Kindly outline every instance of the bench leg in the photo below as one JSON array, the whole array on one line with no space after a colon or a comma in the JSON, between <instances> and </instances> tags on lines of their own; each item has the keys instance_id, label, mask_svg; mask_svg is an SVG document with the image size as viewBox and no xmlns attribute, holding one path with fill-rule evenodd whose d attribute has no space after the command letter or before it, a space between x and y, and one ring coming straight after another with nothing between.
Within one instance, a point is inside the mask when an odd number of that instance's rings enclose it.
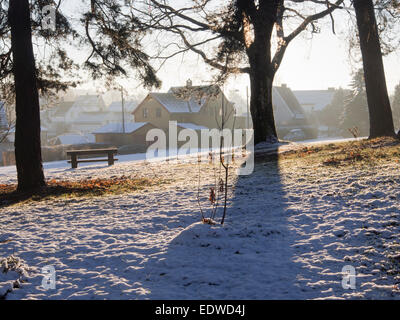
<instances>
[{"instance_id":1,"label":"bench leg","mask_svg":"<svg viewBox=\"0 0 400 320\"><path fill-rule=\"evenodd\" d=\"M72 168L75 168L73 169L77 168L77 163L78 165L77 160L77 155L71 155L71 164Z\"/></svg>"},{"instance_id":2,"label":"bench leg","mask_svg":"<svg viewBox=\"0 0 400 320\"><path fill-rule=\"evenodd\" d=\"M108 165L110 166L114 164L114 158L112 153L109 153L108 156Z\"/></svg>"}]
</instances>

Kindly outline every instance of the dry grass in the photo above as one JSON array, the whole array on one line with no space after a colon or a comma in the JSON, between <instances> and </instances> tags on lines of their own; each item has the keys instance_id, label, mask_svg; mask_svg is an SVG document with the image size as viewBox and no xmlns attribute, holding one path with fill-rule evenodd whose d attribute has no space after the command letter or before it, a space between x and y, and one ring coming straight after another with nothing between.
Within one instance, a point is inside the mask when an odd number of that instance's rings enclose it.
<instances>
[{"instance_id":1,"label":"dry grass","mask_svg":"<svg viewBox=\"0 0 400 320\"><path fill-rule=\"evenodd\" d=\"M142 178L132 178L123 176L107 179L93 179L74 181L60 181L54 179L47 181L47 186L30 192L18 192L16 184L0 184L0 207L28 201L41 201L56 198L97 197L97 196L121 194L136 191L166 183L169 181L165 180Z\"/></svg>"},{"instance_id":2,"label":"dry grass","mask_svg":"<svg viewBox=\"0 0 400 320\"><path fill-rule=\"evenodd\" d=\"M355 141L347 142L324 144L309 146L303 148L286 151L278 154L265 157L264 161L272 161L276 160L281 161L300 161L307 164L321 164L326 166L339 167L355 165L376 165L383 162L393 162L400 163L400 140L390 137L383 137L383 138L359 140Z\"/></svg>"}]
</instances>

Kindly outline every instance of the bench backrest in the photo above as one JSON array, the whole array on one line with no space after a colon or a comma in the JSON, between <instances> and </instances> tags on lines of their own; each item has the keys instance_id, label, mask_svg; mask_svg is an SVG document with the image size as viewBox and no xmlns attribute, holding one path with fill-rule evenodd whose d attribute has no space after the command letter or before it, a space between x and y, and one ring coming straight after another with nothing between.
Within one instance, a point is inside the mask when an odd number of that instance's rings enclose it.
<instances>
[{"instance_id":1,"label":"bench backrest","mask_svg":"<svg viewBox=\"0 0 400 320\"><path fill-rule=\"evenodd\" d=\"M82 155L101 154L110 154L108 153L117 154L118 149L114 148L108 148L106 149L97 149L79 150L70 150L66 152L68 156L69 155L73 155L74 154L78 155Z\"/></svg>"}]
</instances>

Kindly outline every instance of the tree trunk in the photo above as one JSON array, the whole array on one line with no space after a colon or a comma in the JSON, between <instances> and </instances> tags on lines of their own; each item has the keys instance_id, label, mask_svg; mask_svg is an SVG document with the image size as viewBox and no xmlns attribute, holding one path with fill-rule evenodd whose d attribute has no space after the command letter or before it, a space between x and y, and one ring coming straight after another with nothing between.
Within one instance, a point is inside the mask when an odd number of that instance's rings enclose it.
<instances>
[{"instance_id":1,"label":"tree trunk","mask_svg":"<svg viewBox=\"0 0 400 320\"><path fill-rule=\"evenodd\" d=\"M13 69L15 85L16 103L15 153L18 181L18 191L28 191L45 185L42 163L40 137L40 111L37 84L35 63L32 44L31 24L29 4L29 0L10 0L9 5L8 17L11 30L11 37L13 60Z\"/></svg>"},{"instance_id":2,"label":"tree trunk","mask_svg":"<svg viewBox=\"0 0 400 320\"><path fill-rule=\"evenodd\" d=\"M262 142L277 142L277 134L274 117L272 102L272 89L274 74L271 62L271 45L272 25L269 29L263 26L262 32L255 32L255 38L251 48L247 51L248 55L250 68L250 87L251 92L250 105L250 109L253 123L254 135L254 143L256 144Z\"/></svg>"},{"instance_id":3,"label":"tree trunk","mask_svg":"<svg viewBox=\"0 0 400 320\"><path fill-rule=\"evenodd\" d=\"M387 90L382 55L374 10L373 0L355 0L354 3L360 40L360 45L362 54L365 80L369 112L370 132L370 138L385 136L393 136L395 135L391 108Z\"/></svg>"}]
</instances>

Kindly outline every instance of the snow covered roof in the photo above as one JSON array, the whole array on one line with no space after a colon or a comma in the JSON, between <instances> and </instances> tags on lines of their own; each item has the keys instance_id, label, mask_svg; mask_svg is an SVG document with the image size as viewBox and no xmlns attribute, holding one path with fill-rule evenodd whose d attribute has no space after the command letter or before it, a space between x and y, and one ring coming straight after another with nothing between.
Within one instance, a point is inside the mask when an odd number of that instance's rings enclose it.
<instances>
[{"instance_id":1,"label":"snow covered roof","mask_svg":"<svg viewBox=\"0 0 400 320\"><path fill-rule=\"evenodd\" d=\"M335 94L335 90L300 90L296 91L292 91L302 106L306 106L315 110L321 110L331 103Z\"/></svg>"},{"instance_id":2,"label":"snow covered roof","mask_svg":"<svg viewBox=\"0 0 400 320\"><path fill-rule=\"evenodd\" d=\"M198 101L192 97L190 100L186 100L178 98L175 94L171 93L151 93L148 95L155 99L162 105L171 113L195 113L199 112L205 101L205 99Z\"/></svg>"},{"instance_id":3,"label":"snow covered roof","mask_svg":"<svg viewBox=\"0 0 400 320\"><path fill-rule=\"evenodd\" d=\"M87 138L85 136L77 134L64 134L59 136L58 136L54 139L60 144L66 145L69 144L85 144L89 142Z\"/></svg>"},{"instance_id":4,"label":"snow covered roof","mask_svg":"<svg viewBox=\"0 0 400 320\"><path fill-rule=\"evenodd\" d=\"M276 87L272 87L272 103L274 108L275 116L277 120L281 118L282 116L285 118L289 117L293 117L294 115L293 111L290 109L286 102L276 89Z\"/></svg>"},{"instance_id":5,"label":"snow covered roof","mask_svg":"<svg viewBox=\"0 0 400 320\"><path fill-rule=\"evenodd\" d=\"M59 103L57 107L55 107L55 109L54 116L58 117L58 116L62 117L70 110L74 103L73 101L66 101Z\"/></svg>"},{"instance_id":6,"label":"snow covered roof","mask_svg":"<svg viewBox=\"0 0 400 320\"><path fill-rule=\"evenodd\" d=\"M99 95L90 95L86 94L88 95L82 95L77 97L74 102L73 107L76 107L83 111L90 112L102 111L105 109L104 102L101 96Z\"/></svg>"},{"instance_id":7,"label":"snow covered roof","mask_svg":"<svg viewBox=\"0 0 400 320\"><path fill-rule=\"evenodd\" d=\"M95 136L94 134L86 133L88 134L83 134L83 135L89 143L95 143L96 141Z\"/></svg>"},{"instance_id":8,"label":"snow covered roof","mask_svg":"<svg viewBox=\"0 0 400 320\"><path fill-rule=\"evenodd\" d=\"M114 101L109 105L108 110L108 111L122 113L122 101ZM124 105L125 112L133 112L136 108L138 104L136 101L126 101L125 100Z\"/></svg>"},{"instance_id":9,"label":"snow covered roof","mask_svg":"<svg viewBox=\"0 0 400 320\"><path fill-rule=\"evenodd\" d=\"M168 92L178 94L184 92L190 92L195 98L195 96L200 97L214 95L214 96L218 95L221 91L220 87L216 85L197 86L193 86L191 85L189 86L171 87Z\"/></svg>"},{"instance_id":10,"label":"snow covered roof","mask_svg":"<svg viewBox=\"0 0 400 320\"><path fill-rule=\"evenodd\" d=\"M304 112L298 100L291 89L285 86L277 86L273 88L279 93L279 94L293 113L296 115L302 115L305 113Z\"/></svg>"},{"instance_id":11,"label":"snow covered roof","mask_svg":"<svg viewBox=\"0 0 400 320\"><path fill-rule=\"evenodd\" d=\"M110 133L123 133L123 127L121 122L119 123L110 123L100 128L93 132L93 134ZM129 122L125 123L125 133L131 133L137 130L147 124L149 124L146 122Z\"/></svg>"},{"instance_id":12,"label":"snow covered roof","mask_svg":"<svg viewBox=\"0 0 400 320\"><path fill-rule=\"evenodd\" d=\"M191 123L177 123L178 126L186 129L199 130L206 129L210 129L207 127Z\"/></svg>"},{"instance_id":13,"label":"snow covered roof","mask_svg":"<svg viewBox=\"0 0 400 320\"><path fill-rule=\"evenodd\" d=\"M78 115L80 116L75 119L74 120L75 123L89 123L102 124L106 120L109 115L109 112L104 112L101 111L97 112L83 112Z\"/></svg>"}]
</instances>

